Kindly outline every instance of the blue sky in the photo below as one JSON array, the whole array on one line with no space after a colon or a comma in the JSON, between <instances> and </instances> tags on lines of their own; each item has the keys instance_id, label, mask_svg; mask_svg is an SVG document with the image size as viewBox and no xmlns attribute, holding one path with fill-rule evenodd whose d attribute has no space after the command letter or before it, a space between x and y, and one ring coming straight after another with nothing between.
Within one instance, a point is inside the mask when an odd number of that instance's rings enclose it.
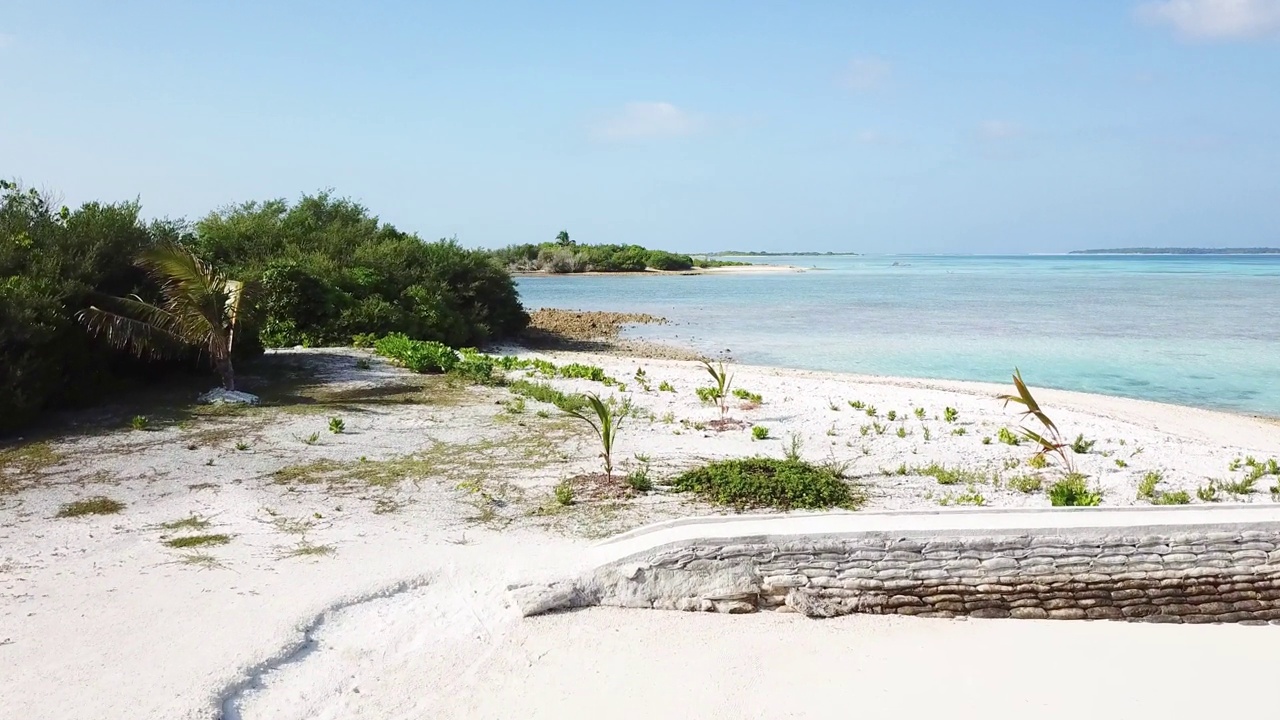
<instances>
[{"instance_id":1,"label":"blue sky","mask_svg":"<svg viewBox=\"0 0 1280 720\"><path fill-rule=\"evenodd\" d=\"M429 238L457 235L465 244L491 246L548 240L564 227L582 242L631 242L682 251L737 249L881 252L1040 252L1124 245L1280 245L1280 0L1038 0L966 2L517 2L230 2L0 0L0 175L60 191L67 201L141 198L147 215L195 217L232 201L288 197L328 187L361 201L385 220Z\"/></svg>"}]
</instances>

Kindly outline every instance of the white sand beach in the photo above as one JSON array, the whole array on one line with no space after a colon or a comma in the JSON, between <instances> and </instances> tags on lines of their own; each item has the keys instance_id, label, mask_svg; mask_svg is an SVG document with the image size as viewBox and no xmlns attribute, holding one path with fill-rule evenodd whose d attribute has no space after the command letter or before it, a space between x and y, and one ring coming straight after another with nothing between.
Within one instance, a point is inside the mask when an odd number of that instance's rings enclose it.
<instances>
[{"instance_id":1,"label":"white sand beach","mask_svg":"<svg viewBox=\"0 0 1280 720\"><path fill-rule=\"evenodd\" d=\"M453 387L446 379L411 375L357 349L277 352L270 359L291 365L291 388L263 408L155 420L147 432L128 429L129 407L111 422L81 422L65 433L6 450L0 507L0 718L162 718L629 717L797 717L942 711L963 717L1202 716L1258 712L1263 695L1214 689L1269 683L1264 651L1276 644L1277 628L850 617L818 622L792 615L724 616L596 609L522 621L504 597L507 584L571 567L595 540L657 520L727 512L663 489L624 500L555 505L551 490L560 480L599 466L589 428L537 402L520 406L501 388ZM629 472L646 456L657 481L708 459L763 454L780 457L794 434L806 459L841 463L867 494L866 510L938 508L977 493L991 507L1048 507L1044 493L1010 488L1011 477L1053 473L1028 467L1031 448L983 441L1016 424L1016 415L993 397L1007 386L878 378L735 365L735 385L763 396L758 407L733 403L729 416L769 428L770 440L753 440L749 428L718 433L704 425L720 416L693 393L711 380L697 363L553 352L553 361L596 364L624 382L638 413L623 425L617 456ZM1210 479L1242 479L1235 459L1280 457L1280 429L1273 421L1122 399L1037 389L1036 396L1069 438L1081 433L1097 444L1074 460L1111 506L1147 504L1136 492L1143 475L1159 471L1161 491L1186 490L1195 504ZM125 504L116 514L57 517L65 504L96 495ZM949 487L914 471L930 462L971 472L972 481ZM1269 475L1251 493L1218 493L1220 502L1272 502ZM623 393L586 380L553 380L559 390ZM202 534L226 535L222 543L180 549L165 543ZM345 420L344 433L330 433L325 425L335 415ZM650 391L633 378L643 367Z\"/></svg>"}]
</instances>

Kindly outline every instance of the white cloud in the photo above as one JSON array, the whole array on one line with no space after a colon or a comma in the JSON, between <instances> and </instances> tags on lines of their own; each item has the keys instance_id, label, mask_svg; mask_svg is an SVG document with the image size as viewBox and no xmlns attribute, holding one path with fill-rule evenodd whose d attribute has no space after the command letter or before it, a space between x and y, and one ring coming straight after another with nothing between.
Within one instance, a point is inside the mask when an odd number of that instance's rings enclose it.
<instances>
[{"instance_id":1,"label":"white cloud","mask_svg":"<svg viewBox=\"0 0 1280 720\"><path fill-rule=\"evenodd\" d=\"M599 139L618 140L687 136L699 131L704 125L702 118L666 102L629 102L621 110L592 128L593 135Z\"/></svg>"},{"instance_id":2,"label":"white cloud","mask_svg":"<svg viewBox=\"0 0 1280 720\"><path fill-rule=\"evenodd\" d=\"M843 78L845 86L853 90L864 92L879 88L887 81L892 71L892 66L885 60L875 57L863 57L852 60L846 70Z\"/></svg>"},{"instance_id":3,"label":"white cloud","mask_svg":"<svg viewBox=\"0 0 1280 720\"><path fill-rule=\"evenodd\" d=\"M997 141L1011 139L1017 137L1022 134L1022 129L1018 124L1003 120L994 119L981 122L978 127L978 136L984 140Z\"/></svg>"},{"instance_id":4,"label":"white cloud","mask_svg":"<svg viewBox=\"0 0 1280 720\"><path fill-rule=\"evenodd\" d=\"M1145 2L1136 9L1138 19L1151 24L1171 26L1177 33L1186 38L1212 40L1248 39L1280 34L1280 0L1163 0L1156 2Z\"/></svg>"}]
</instances>

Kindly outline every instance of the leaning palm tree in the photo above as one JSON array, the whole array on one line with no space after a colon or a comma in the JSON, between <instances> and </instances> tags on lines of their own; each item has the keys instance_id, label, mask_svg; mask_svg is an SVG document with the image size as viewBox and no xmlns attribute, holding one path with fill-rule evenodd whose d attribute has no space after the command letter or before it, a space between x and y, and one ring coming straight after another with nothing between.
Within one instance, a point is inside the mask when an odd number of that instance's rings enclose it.
<instances>
[{"instance_id":1,"label":"leaning palm tree","mask_svg":"<svg viewBox=\"0 0 1280 720\"><path fill-rule=\"evenodd\" d=\"M160 358L194 347L207 352L226 389L235 391L235 375L231 357L237 330L249 305L248 290L244 283L228 279L189 250L177 244L164 243L142 253L136 262L160 284L163 302L152 305L136 295L125 297L103 297L102 307L93 305L78 313L77 317L92 333L101 337L110 345L131 351L138 356Z\"/></svg>"}]
</instances>

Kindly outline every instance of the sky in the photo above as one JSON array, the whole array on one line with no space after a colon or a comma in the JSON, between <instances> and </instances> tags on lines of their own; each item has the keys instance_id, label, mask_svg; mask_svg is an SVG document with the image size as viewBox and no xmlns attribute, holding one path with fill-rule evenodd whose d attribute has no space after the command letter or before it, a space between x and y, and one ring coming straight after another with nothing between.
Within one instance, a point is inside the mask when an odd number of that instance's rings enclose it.
<instances>
[{"instance_id":1,"label":"sky","mask_svg":"<svg viewBox=\"0 0 1280 720\"><path fill-rule=\"evenodd\" d=\"M65 202L140 199L147 217L196 217L233 202L285 198L332 187L403 230L489 247L551 240L563 228L578 242L634 243L683 252L723 250L967 253L1019 253L1122 246L1280 246L1280 0L757 1L538 2L308 1L0 0L0 175L61 194Z\"/></svg>"}]
</instances>

